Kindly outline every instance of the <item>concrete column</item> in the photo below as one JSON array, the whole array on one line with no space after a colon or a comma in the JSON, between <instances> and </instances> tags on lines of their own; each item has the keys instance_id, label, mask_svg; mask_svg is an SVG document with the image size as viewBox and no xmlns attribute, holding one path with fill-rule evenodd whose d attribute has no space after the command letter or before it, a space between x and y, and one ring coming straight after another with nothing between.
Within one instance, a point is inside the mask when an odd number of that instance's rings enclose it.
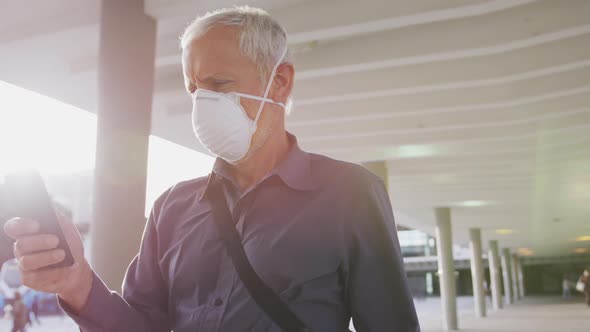
<instances>
[{"instance_id":1,"label":"concrete column","mask_svg":"<svg viewBox=\"0 0 590 332\"><path fill-rule=\"evenodd\" d=\"M151 124L151 113L154 79L154 67L156 36L156 21L144 13L143 0L103 0L100 23L98 82L97 138L93 210L93 221L91 229L91 264L110 288L119 291L126 269L133 257L137 254L145 222L145 200L148 142Z\"/></svg>"},{"instance_id":2,"label":"concrete column","mask_svg":"<svg viewBox=\"0 0 590 332\"><path fill-rule=\"evenodd\" d=\"M517 254L513 252L512 257L512 276L513 296L515 301L520 299L520 293L518 275L518 263L519 259Z\"/></svg>"},{"instance_id":3,"label":"concrete column","mask_svg":"<svg viewBox=\"0 0 590 332\"><path fill-rule=\"evenodd\" d=\"M494 310L498 310L502 308L501 280L500 263L500 258L498 246L498 242L495 240L491 240L489 243L489 250L488 254L490 275L490 287L492 298L492 303Z\"/></svg>"},{"instance_id":4,"label":"concrete column","mask_svg":"<svg viewBox=\"0 0 590 332\"><path fill-rule=\"evenodd\" d=\"M510 249L504 248L502 251L502 255L501 260L504 288L504 296L505 304L509 305L513 303L514 301L512 290L512 277L511 258Z\"/></svg>"},{"instance_id":5,"label":"concrete column","mask_svg":"<svg viewBox=\"0 0 590 332\"><path fill-rule=\"evenodd\" d=\"M374 174L381 178L384 182L385 186L387 190L389 189L388 178L388 172L387 163L384 161L375 161L373 162L367 162L362 164L362 166L366 168Z\"/></svg>"},{"instance_id":6,"label":"concrete column","mask_svg":"<svg viewBox=\"0 0 590 332\"><path fill-rule=\"evenodd\" d=\"M522 259L519 259L518 262L518 278L519 284L520 298L524 298L525 294L524 281L524 275L523 268Z\"/></svg>"},{"instance_id":7,"label":"concrete column","mask_svg":"<svg viewBox=\"0 0 590 332\"><path fill-rule=\"evenodd\" d=\"M482 253L481 230L478 228L473 228L469 230L470 237L471 265L471 270L473 289L475 309L476 317L486 317L486 304L485 293L483 285L484 277L484 273L482 259Z\"/></svg>"},{"instance_id":8,"label":"concrete column","mask_svg":"<svg viewBox=\"0 0 590 332\"><path fill-rule=\"evenodd\" d=\"M453 259L452 238L450 208L435 208L436 228L436 236L438 247L438 269L440 284L441 299L443 315L443 328L446 330L458 330L458 323L456 299L456 285L454 263Z\"/></svg>"}]
</instances>

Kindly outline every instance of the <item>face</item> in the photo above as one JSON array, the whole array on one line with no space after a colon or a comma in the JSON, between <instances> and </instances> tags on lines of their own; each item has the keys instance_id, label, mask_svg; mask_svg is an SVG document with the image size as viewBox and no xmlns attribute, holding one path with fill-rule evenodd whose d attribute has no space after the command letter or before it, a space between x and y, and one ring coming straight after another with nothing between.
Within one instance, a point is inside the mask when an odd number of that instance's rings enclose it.
<instances>
[{"instance_id":1,"label":"face","mask_svg":"<svg viewBox=\"0 0 590 332\"><path fill-rule=\"evenodd\" d=\"M239 49L238 30L233 27L218 26L211 29L201 37L195 40L183 50L182 58L184 81L187 92L191 94L197 89L205 89L221 93L238 92L259 96L263 95L266 82L262 82L256 64L247 57L241 54ZM284 112L279 106L266 103L258 121L257 129L253 136L250 149L254 146L261 146L270 135L273 130L284 130ZM278 68L270 90L268 94L268 98L285 103L288 95L290 94L293 77L293 68L291 64L284 63ZM254 120L260 105L259 101L241 97L240 102L250 119ZM242 160L249 159L251 155L250 151Z\"/></svg>"}]
</instances>

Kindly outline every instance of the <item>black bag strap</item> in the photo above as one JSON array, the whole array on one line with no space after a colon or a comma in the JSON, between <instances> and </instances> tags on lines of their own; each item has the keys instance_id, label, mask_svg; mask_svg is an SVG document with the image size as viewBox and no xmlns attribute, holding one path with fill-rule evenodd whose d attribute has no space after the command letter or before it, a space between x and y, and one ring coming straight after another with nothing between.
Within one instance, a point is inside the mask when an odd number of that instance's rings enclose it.
<instances>
[{"instance_id":1,"label":"black bag strap","mask_svg":"<svg viewBox=\"0 0 590 332\"><path fill-rule=\"evenodd\" d=\"M300 319L299 319L274 291L261 279L251 265L244 251L241 238L236 229L223 192L220 184L215 174L211 173L208 180L207 191L206 196L211 206L215 224L223 240L229 255L241 280L252 297L259 307L285 332L311 332Z\"/></svg>"}]
</instances>

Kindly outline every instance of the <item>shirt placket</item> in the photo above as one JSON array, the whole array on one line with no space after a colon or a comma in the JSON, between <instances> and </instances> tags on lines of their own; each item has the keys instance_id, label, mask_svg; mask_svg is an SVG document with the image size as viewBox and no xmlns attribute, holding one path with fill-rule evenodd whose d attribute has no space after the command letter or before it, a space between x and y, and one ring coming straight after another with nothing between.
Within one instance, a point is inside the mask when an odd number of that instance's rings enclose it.
<instances>
[{"instance_id":1,"label":"shirt placket","mask_svg":"<svg viewBox=\"0 0 590 332\"><path fill-rule=\"evenodd\" d=\"M229 298L239 279L233 263L225 250L224 250L220 267L221 271L215 290L215 294L212 301L208 306L206 310L205 318L200 325L204 331L220 331L223 323L223 315L227 310ZM241 231L244 220L246 214L243 208L247 194L238 199L231 214L236 221L234 224L242 237Z\"/></svg>"},{"instance_id":2,"label":"shirt placket","mask_svg":"<svg viewBox=\"0 0 590 332\"><path fill-rule=\"evenodd\" d=\"M224 253L221 264L221 273L218 279L214 294L207 308L207 314L202 326L203 331L221 331L224 313L227 311L228 301L232 291L235 286L234 283L234 279L235 271L230 258Z\"/></svg>"}]
</instances>

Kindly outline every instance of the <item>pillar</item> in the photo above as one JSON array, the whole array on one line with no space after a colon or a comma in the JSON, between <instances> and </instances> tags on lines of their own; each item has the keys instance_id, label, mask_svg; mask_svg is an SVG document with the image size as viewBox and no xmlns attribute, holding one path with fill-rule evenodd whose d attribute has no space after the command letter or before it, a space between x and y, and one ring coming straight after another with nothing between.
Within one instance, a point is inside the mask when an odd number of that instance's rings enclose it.
<instances>
[{"instance_id":1,"label":"pillar","mask_svg":"<svg viewBox=\"0 0 590 332\"><path fill-rule=\"evenodd\" d=\"M471 270L476 318L477 317L486 317L486 304L485 293L483 285L484 277L484 273L482 259L482 253L481 230L478 228L473 228L469 230L470 240L471 264Z\"/></svg>"},{"instance_id":2,"label":"pillar","mask_svg":"<svg viewBox=\"0 0 590 332\"><path fill-rule=\"evenodd\" d=\"M501 280L500 263L500 258L498 244L497 240L490 240L489 243L489 250L488 254L490 275L490 287L492 298L492 304L494 310L498 310L502 308Z\"/></svg>"},{"instance_id":3,"label":"pillar","mask_svg":"<svg viewBox=\"0 0 590 332\"><path fill-rule=\"evenodd\" d=\"M522 259L519 259L518 262L518 275L517 273L519 284L520 298L524 298L525 294L524 281L524 276Z\"/></svg>"},{"instance_id":4,"label":"pillar","mask_svg":"<svg viewBox=\"0 0 590 332\"><path fill-rule=\"evenodd\" d=\"M388 181L388 172L387 163L384 161L376 161L372 162L366 162L361 165L383 180L386 188L388 191L389 186Z\"/></svg>"},{"instance_id":5,"label":"pillar","mask_svg":"<svg viewBox=\"0 0 590 332\"><path fill-rule=\"evenodd\" d=\"M504 287L504 296L505 304L509 305L514 302L513 298L512 287L512 277L511 258L510 249L504 248L502 251L501 261Z\"/></svg>"},{"instance_id":6,"label":"pillar","mask_svg":"<svg viewBox=\"0 0 590 332\"><path fill-rule=\"evenodd\" d=\"M438 268L443 316L443 328L446 330L458 330L458 325L456 295L456 285L452 246L452 236L450 210L449 208L435 208L436 228L436 237L438 245Z\"/></svg>"},{"instance_id":7,"label":"pillar","mask_svg":"<svg viewBox=\"0 0 590 332\"><path fill-rule=\"evenodd\" d=\"M520 299L520 293L518 275L518 263L519 259L517 254L513 252L512 257L512 273L513 297L515 301Z\"/></svg>"},{"instance_id":8,"label":"pillar","mask_svg":"<svg viewBox=\"0 0 590 332\"><path fill-rule=\"evenodd\" d=\"M120 290L125 271L133 257L137 254L145 222L145 201L148 143L151 124L151 113L154 79L154 68L156 37L156 21L144 13L143 0L103 0L101 8L98 77L97 138L94 186L93 220L90 232L91 262L92 266L111 289Z\"/></svg>"}]
</instances>

